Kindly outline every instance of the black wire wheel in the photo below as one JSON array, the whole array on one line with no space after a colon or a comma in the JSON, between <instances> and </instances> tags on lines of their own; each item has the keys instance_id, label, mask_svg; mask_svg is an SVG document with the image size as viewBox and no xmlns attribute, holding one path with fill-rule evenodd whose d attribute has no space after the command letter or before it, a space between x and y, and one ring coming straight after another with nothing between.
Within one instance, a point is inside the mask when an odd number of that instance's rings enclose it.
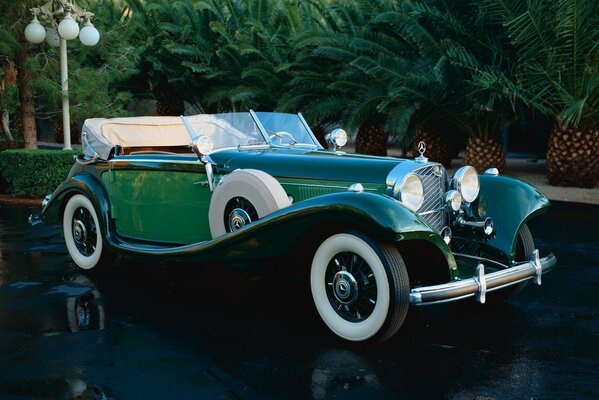
<instances>
[{"instance_id":1,"label":"black wire wheel","mask_svg":"<svg viewBox=\"0 0 599 400\"><path fill-rule=\"evenodd\" d=\"M377 287L373 271L363 258L357 254L349 251L337 253L330 261L325 275L327 294L330 303L340 316L346 320L354 322L359 322L369 317L375 308L377 295Z\"/></svg>"},{"instance_id":2,"label":"black wire wheel","mask_svg":"<svg viewBox=\"0 0 599 400\"><path fill-rule=\"evenodd\" d=\"M98 218L92 203L86 196L78 194L71 197L66 204L63 215L63 230L66 244L69 254L75 263L80 267L87 270L92 269L102 261L107 259L108 254L104 249L104 245Z\"/></svg>"},{"instance_id":3,"label":"black wire wheel","mask_svg":"<svg viewBox=\"0 0 599 400\"><path fill-rule=\"evenodd\" d=\"M259 219L259 217L255 207L249 200L243 197L237 196L230 200L225 207L224 218L224 222L227 233L234 232Z\"/></svg>"},{"instance_id":4,"label":"black wire wheel","mask_svg":"<svg viewBox=\"0 0 599 400\"><path fill-rule=\"evenodd\" d=\"M341 338L352 341L363 341L367 340L382 342L391 338L402 325L409 307L409 280L405 265L396 247L388 244L378 244L365 237L350 233L341 233L328 237L318 248L312 261L310 280L312 295L317 311L330 330Z\"/></svg>"}]
</instances>

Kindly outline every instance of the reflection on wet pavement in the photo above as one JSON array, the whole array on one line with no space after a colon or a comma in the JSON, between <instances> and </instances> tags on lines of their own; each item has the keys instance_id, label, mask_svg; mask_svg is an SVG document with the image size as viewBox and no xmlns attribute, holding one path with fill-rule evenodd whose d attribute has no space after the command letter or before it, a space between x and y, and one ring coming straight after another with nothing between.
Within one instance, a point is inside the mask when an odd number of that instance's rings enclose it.
<instances>
[{"instance_id":1,"label":"reflection on wet pavement","mask_svg":"<svg viewBox=\"0 0 599 400\"><path fill-rule=\"evenodd\" d=\"M543 287L530 286L507 304L494 307L466 304L411 310L407 324L393 340L381 346L351 345L337 340L323 327L314 311L303 274L280 270L281 264L273 263L260 272L235 271L220 265L178 265L123 258L103 274L84 274L68 259L59 226L28 227L26 221L30 208L0 205L0 398L71 398L94 399L129 398L403 398L493 399L562 398L594 399L599 397L599 349L594 344L599 334L598 309L599 207L554 202L551 213L530 224L541 251L551 249L558 255L559 268L543 281Z\"/></svg>"}]
</instances>

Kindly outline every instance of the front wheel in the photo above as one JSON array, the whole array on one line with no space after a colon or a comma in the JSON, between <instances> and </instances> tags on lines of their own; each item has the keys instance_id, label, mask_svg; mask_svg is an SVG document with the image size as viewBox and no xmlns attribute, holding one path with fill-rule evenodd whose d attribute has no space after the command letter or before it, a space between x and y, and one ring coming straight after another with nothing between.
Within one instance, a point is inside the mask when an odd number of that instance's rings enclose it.
<instances>
[{"instance_id":1,"label":"front wheel","mask_svg":"<svg viewBox=\"0 0 599 400\"><path fill-rule=\"evenodd\" d=\"M349 233L341 233L328 237L318 248L312 261L310 281L313 299L318 312L328 328L341 338L351 341L363 341L368 340L383 342L392 337L404 322L409 306L409 294L410 290L407 270L399 252L394 246L386 244L377 244L366 238Z\"/></svg>"},{"instance_id":2,"label":"front wheel","mask_svg":"<svg viewBox=\"0 0 599 400\"><path fill-rule=\"evenodd\" d=\"M103 239L97 214L90 200L84 195L78 194L71 197L66 204L63 215L63 230L66 244L69 254L75 263L82 269L89 270L106 261L109 256L108 252L104 249Z\"/></svg>"},{"instance_id":3,"label":"front wheel","mask_svg":"<svg viewBox=\"0 0 599 400\"><path fill-rule=\"evenodd\" d=\"M526 223L523 223L519 231L517 237L514 262L518 262L529 261L532 253L535 249L534 239ZM500 304L522 291L529 281L525 281L498 291L487 298L491 304Z\"/></svg>"}]
</instances>

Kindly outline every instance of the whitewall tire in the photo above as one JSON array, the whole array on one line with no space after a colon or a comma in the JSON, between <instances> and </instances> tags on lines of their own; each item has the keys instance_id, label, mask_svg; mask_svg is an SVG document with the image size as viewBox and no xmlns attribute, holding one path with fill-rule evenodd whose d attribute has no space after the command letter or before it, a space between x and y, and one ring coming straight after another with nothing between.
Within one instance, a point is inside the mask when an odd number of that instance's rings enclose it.
<instances>
[{"instance_id":1,"label":"whitewall tire","mask_svg":"<svg viewBox=\"0 0 599 400\"><path fill-rule=\"evenodd\" d=\"M271 213L290 205L290 201L285 191L276 179L270 175L262 171L250 169L239 169L226 176L222 182L215 188L210 202L209 215L209 223L212 237L215 238L224 234L240 229L244 226Z\"/></svg>"},{"instance_id":2,"label":"whitewall tire","mask_svg":"<svg viewBox=\"0 0 599 400\"><path fill-rule=\"evenodd\" d=\"M82 194L76 194L69 199L65 207L63 215L63 230L66 244L69 254L75 263L83 269L89 270L97 266L101 261L104 249L103 242L103 238L97 214L90 200Z\"/></svg>"},{"instance_id":3,"label":"whitewall tire","mask_svg":"<svg viewBox=\"0 0 599 400\"><path fill-rule=\"evenodd\" d=\"M405 265L397 249L391 245L379 245L366 238L349 233L340 233L329 237L319 246L314 256L311 268L310 282L313 299L318 312L324 322L332 332L344 339L351 341L361 341L370 340L381 342L391 338L400 327L405 319L409 305L409 281Z\"/></svg>"}]
</instances>

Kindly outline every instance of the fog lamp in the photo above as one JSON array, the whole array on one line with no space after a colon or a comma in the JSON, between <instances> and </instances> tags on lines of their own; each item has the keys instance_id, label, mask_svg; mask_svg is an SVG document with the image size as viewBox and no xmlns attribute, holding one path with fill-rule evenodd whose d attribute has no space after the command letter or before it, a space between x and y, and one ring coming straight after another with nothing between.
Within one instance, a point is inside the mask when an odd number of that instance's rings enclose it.
<instances>
[{"instance_id":1,"label":"fog lamp","mask_svg":"<svg viewBox=\"0 0 599 400\"><path fill-rule=\"evenodd\" d=\"M445 198L445 202L447 206L447 207L456 212L460 209L462 201L462 197L460 193L456 190L451 190L446 193Z\"/></svg>"}]
</instances>

